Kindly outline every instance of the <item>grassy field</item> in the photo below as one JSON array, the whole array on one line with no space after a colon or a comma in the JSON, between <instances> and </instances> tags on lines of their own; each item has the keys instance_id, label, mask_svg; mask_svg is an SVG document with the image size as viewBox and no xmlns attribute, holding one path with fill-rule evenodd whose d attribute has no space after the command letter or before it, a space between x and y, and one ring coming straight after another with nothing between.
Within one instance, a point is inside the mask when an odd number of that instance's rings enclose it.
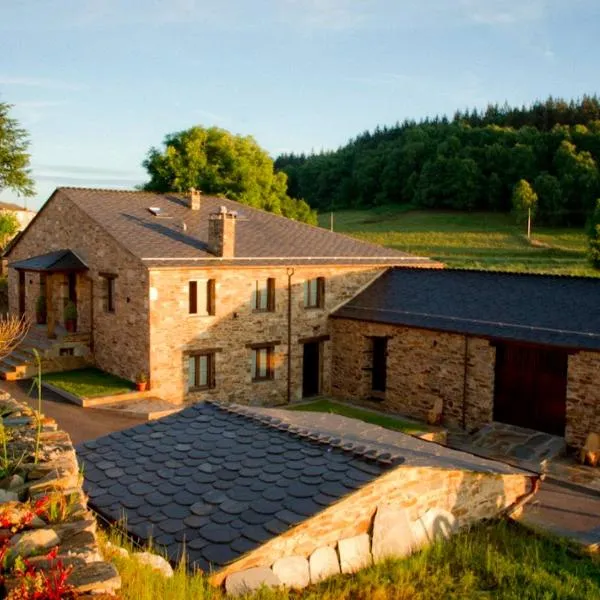
<instances>
[{"instance_id":1,"label":"grassy field","mask_svg":"<svg viewBox=\"0 0 600 600\"><path fill-rule=\"evenodd\" d=\"M393 430L399 431L410 434L422 431L425 426L421 427L414 423L397 418L358 408L348 405L344 405L324 399L321 399L310 402L288 407L288 410L299 411L306 411L326 413L331 413L359 420Z\"/></svg>"},{"instance_id":2,"label":"grassy field","mask_svg":"<svg viewBox=\"0 0 600 600\"><path fill-rule=\"evenodd\" d=\"M95 368L87 368L70 371L55 373L44 374L43 381L49 383L79 397L86 397L88 398L113 395L117 394L130 392L134 390L135 386L130 382Z\"/></svg>"},{"instance_id":3,"label":"grassy field","mask_svg":"<svg viewBox=\"0 0 600 600\"><path fill-rule=\"evenodd\" d=\"M499 521L478 526L457 535L447 542L440 542L406 559L389 561L373 566L351 576L338 576L299 592L280 590L264 590L244 597L253 600L482 600L486 599L511 600L537 599L542 600L591 600L600 598L600 564L597 558L580 555L565 545L550 538L536 535L516 524ZM103 553L117 566L122 578L121 596L125 600L226 600L223 593L210 587L202 574L189 574L181 564L172 578L166 579L148 567L140 565L130 558L122 558L106 547ZM108 536L119 544L120 538L113 532Z\"/></svg>"},{"instance_id":4,"label":"grassy field","mask_svg":"<svg viewBox=\"0 0 600 600\"><path fill-rule=\"evenodd\" d=\"M406 206L381 207L367 211L340 211L334 214L334 230L368 241L420 256L427 256L443 261L450 267L537 272L592 276L600 276L600 272L592 269L585 257L587 240L584 229L533 227L533 245L528 242L524 233L524 227L516 225L513 217L505 214L407 210ZM330 213L323 213L319 218L320 225L329 229Z\"/></svg>"}]
</instances>

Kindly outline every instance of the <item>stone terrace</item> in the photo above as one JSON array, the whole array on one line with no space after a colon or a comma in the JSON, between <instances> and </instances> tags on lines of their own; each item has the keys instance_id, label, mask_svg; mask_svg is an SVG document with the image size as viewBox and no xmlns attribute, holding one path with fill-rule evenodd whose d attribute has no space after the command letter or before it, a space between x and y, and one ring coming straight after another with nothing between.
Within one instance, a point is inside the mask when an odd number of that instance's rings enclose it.
<instances>
[{"instance_id":1,"label":"stone terrace","mask_svg":"<svg viewBox=\"0 0 600 600\"><path fill-rule=\"evenodd\" d=\"M144 540L149 538L165 548L173 562L180 557L184 541L189 563L213 574L214 584L257 568L266 570L286 557L303 564L308 575L309 557L358 545L367 553L356 563L341 561L341 571L354 569L347 564L368 564L377 553L368 538L375 512L384 505L405 512L408 522L416 521L433 509L445 511L459 526L497 515L534 490L536 476L515 468L376 427L364 425L362 437L348 425L344 437L320 425L319 415L310 414L312 427L297 427L286 420L301 420L307 416L231 405L199 404L164 419L110 435L79 446L78 454L85 467L86 487L92 506L109 519L117 520L126 516L128 532ZM310 579L317 580L322 576L315 572ZM263 580L274 582L270 575Z\"/></svg>"}]
</instances>

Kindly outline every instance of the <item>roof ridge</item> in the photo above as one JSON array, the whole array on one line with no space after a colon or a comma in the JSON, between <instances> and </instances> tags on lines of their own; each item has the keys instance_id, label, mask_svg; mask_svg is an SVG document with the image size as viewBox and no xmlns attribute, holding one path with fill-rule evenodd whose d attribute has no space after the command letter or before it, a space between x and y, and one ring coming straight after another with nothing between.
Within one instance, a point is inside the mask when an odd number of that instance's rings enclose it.
<instances>
[{"instance_id":1,"label":"roof ridge","mask_svg":"<svg viewBox=\"0 0 600 600\"><path fill-rule=\"evenodd\" d=\"M338 449L366 462L374 462L387 467L401 464L405 460L401 455L385 450L375 444L361 443L324 433L317 428L312 429L291 424L278 417L255 412L252 407L215 400L205 400L206 404L212 405L219 410L244 417L271 429L277 430L313 443L324 445L332 449Z\"/></svg>"}]
</instances>

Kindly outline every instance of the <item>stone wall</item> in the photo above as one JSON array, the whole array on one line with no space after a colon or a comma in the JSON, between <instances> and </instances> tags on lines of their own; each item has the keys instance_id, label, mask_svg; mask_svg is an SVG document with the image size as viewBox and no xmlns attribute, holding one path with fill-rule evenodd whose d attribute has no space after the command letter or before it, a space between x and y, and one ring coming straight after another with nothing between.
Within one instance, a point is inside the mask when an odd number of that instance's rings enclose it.
<instances>
[{"instance_id":1,"label":"stone wall","mask_svg":"<svg viewBox=\"0 0 600 600\"><path fill-rule=\"evenodd\" d=\"M150 271L150 345L155 351L151 355L150 376L151 389L163 397L174 401L212 399L228 400L243 403L278 404L286 401L287 387L288 278L286 265L281 267L190 269L156 269ZM383 271L383 267L339 266L307 267L295 266L292 278L292 400L302 398L302 361L303 345L300 340L322 337L321 390L327 394L330 389L330 342L324 339L328 334L328 316L331 311L354 295ZM216 386L211 390L187 393L187 352L215 349ZM212 316L188 315L188 281L216 279L216 314ZM273 381L252 382L251 351L247 344L278 341L275 351ZM275 312L258 312L253 310L252 299L257 281L266 284L267 278L275 278ZM323 308L304 308L304 280L325 276L325 304Z\"/></svg>"},{"instance_id":2,"label":"stone wall","mask_svg":"<svg viewBox=\"0 0 600 600\"><path fill-rule=\"evenodd\" d=\"M332 318L330 325L332 352L332 375L331 394L337 397L362 402L374 407L374 402L365 400L371 396L371 336L388 336L387 380L386 393L378 395L381 400L376 407L386 411L402 413L423 421L438 399L443 400L443 423L462 427L463 421L469 431L492 421L493 406L495 350L487 340L454 334L346 319Z\"/></svg>"},{"instance_id":3,"label":"stone wall","mask_svg":"<svg viewBox=\"0 0 600 600\"><path fill-rule=\"evenodd\" d=\"M8 453L15 467L12 474L0 481L0 544L6 544L5 559L0 569L5 589L10 590L25 585L27 578L14 570L14 559L19 556L26 559L37 571L55 573L61 562L69 571L67 583L80 594L78 598L88 598L90 593L112 594L121 587L120 577L114 566L103 561L96 537L97 521L87 507L87 498L83 491L76 455L69 436L57 428L53 420L40 416L42 423L38 461L34 462L37 417L34 411L5 394L0 399L0 408L3 415L3 424L8 435ZM22 593L19 597L33 597Z\"/></svg>"},{"instance_id":4,"label":"stone wall","mask_svg":"<svg viewBox=\"0 0 600 600\"><path fill-rule=\"evenodd\" d=\"M10 254L8 263L57 250L72 249L90 267L87 273L77 275L78 331L93 333L95 362L100 368L131 380L141 371L148 372L149 339L148 328L148 273L142 263L117 244L109 234L101 228L63 193L58 191L51 198ZM26 306L28 314L35 320L35 304L40 292L39 273L26 273ZM68 295L68 284L66 275L58 274L53 276L54 280L56 315L59 322L63 321L62 308ZM105 281L99 273L110 273L118 275L115 285L115 313L105 312ZM18 311L18 273L13 269L9 269L9 307L11 312Z\"/></svg>"},{"instance_id":5,"label":"stone wall","mask_svg":"<svg viewBox=\"0 0 600 600\"><path fill-rule=\"evenodd\" d=\"M379 555L367 534L373 534L373 521L377 508L383 506L405 513L407 522L416 535L419 522L428 521L430 511L449 513L453 528L466 526L481 520L497 516L536 489L537 476L525 474L505 474L477 472L426 467L399 467L375 480L317 515L268 542L216 573L212 578L213 583L220 584L231 575L255 568L271 567L281 558L298 557L310 561L313 554L327 548L336 550L343 571L343 558L340 543L349 540L345 545L358 546L364 563L355 566L366 566L372 561L372 554ZM344 572L356 570L350 565Z\"/></svg>"},{"instance_id":6,"label":"stone wall","mask_svg":"<svg viewBox=\"0 0 600 600\"><path fill-rule=\"evenodd\" d=\"M576 447L582 447L589 432L600 433L600 353L581 352L569 355L566 416L567 420L565 437L567 444Z\"/></svg>"}]
</instances>

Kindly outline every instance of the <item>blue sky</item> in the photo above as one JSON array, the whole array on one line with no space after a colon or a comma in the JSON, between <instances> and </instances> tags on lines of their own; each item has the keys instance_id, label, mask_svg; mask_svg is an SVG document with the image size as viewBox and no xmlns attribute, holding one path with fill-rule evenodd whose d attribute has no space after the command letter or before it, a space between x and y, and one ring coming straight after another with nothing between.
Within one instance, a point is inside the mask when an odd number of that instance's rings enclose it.
<instances>
[{"instance_id":1,"label":"blue sky","mask_svg":"<svg viewBox=\"0 0 600 600\"><path fill-rule=\"evenodd\" d=\"M36 198L28 200L29 207L38 208L56 186L131 187L146 179L141 163L151 145L160 145L165 134L198 124L219 126L254 138L274 156L283 151L306 151L335 148L362 131L399 120L452 113L458 108L483 107L489 102L521 104L551 95L569 98L598 92L600 2L594 0L256 0L0 0L0 100L16 105L12 113L30 133L33 172L37 187ZM14 193L4 190L1 200L17 200Z\"/></svg>"}]
</instances>

